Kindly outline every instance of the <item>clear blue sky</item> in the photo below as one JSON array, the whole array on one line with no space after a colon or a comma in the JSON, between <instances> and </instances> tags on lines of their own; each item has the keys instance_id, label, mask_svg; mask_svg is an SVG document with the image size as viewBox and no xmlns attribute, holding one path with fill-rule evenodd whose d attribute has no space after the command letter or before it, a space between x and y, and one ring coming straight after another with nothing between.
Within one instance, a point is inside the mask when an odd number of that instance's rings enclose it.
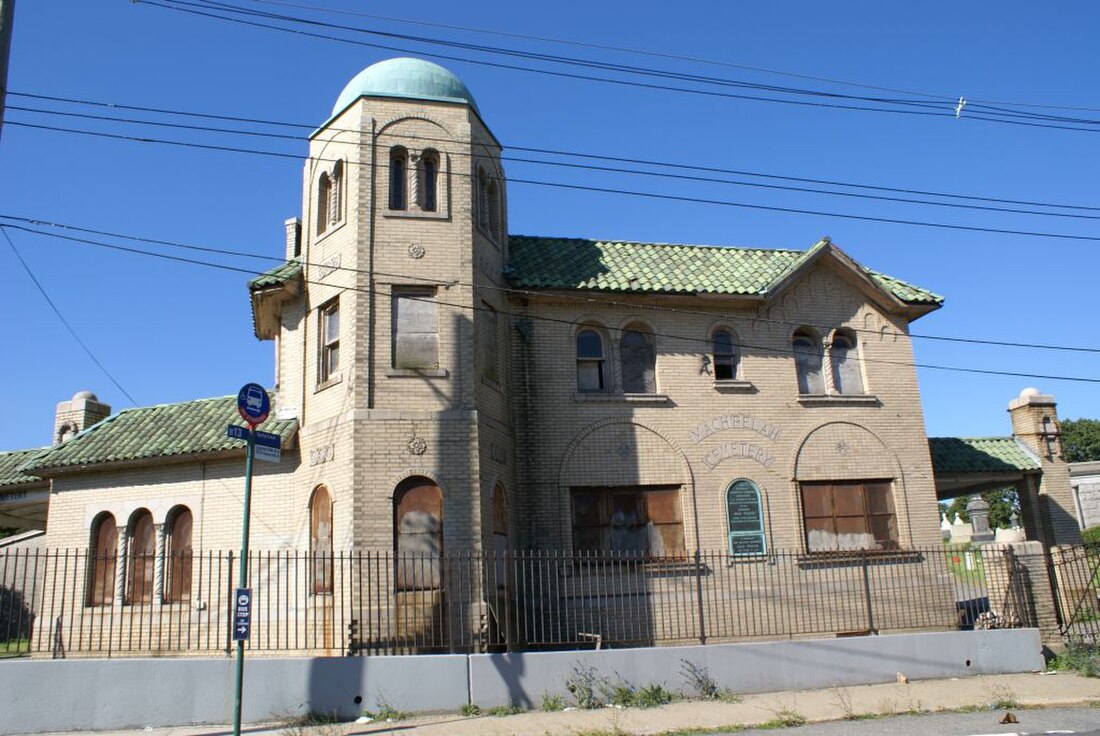
<instances>
[{"instance_id":1,"label":"clear blue sky","mask_svg":"<svg viewBox=\"0 0 1100 736\"><path fill-rule=\"evenodd\" d=\"M1100 6L1083 0L1049 5L1021 2L984 3L638 2L476 3L301 0L332 8L634 48L954 97L1098 108ZM462 62L439 60L468 83L488 124L503 143L897 187L1099 207L1097 179L1100 134L986 123L970 118L875 114L716 98L550 77ZM509 218L512 233L803 248L826 234L860 262L946 295L945 308L913 325L916 333L1100 347L1096 310L1100 273L1100 243L966 232L608 195L511 184ZM345 83L363 67L396 53L197 18L128 0L19 0L8 84L12 91L320 125ZM301 161L92 138L5 125L0 143L0 213L156 238L275 255L282 253L283 220L300 213ZM245 276L9 231L31 268L83 340L140 405L232 393L245 381L272 382L272 347L253 338ZM0 311L3 315L1 449L48 444L55 403L87 388L117 409L131 405L69 336L0 238ZM977 226L1098 236L1100 221L1024 216L575 171L512 162L509 176L788 207ZM1100 416L1100 385L1041 380L919 370L927 426L932 435L1008 434L1007 402L1028 384L1057 395L1063 417ZM739 79L860 94L870 90L722 67L233 1L252 7L381 29ZM959 345L921 340L915 343L919 363L1100 378L1100 355ZM10 120L305 154L306 142L152 128L8 110ZM9 106L104 112L9 96ZM434 47L392 41L425 57ZM217 258L221 262L263 270L260 262ZM1067 114L1099 118L1097 110Z\"/></svg>"}]
</instances>

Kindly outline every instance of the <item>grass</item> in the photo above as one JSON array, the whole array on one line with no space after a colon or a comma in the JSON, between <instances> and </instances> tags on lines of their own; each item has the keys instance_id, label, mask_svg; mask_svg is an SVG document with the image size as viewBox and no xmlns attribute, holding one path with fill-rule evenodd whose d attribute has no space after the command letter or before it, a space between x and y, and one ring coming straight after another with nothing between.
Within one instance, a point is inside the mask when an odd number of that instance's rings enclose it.
<instances>
[{"instance_id":1,"label":"grass","mask_svg":"<svg viewBox=\"0 0 1100 736\"><path fill-rule=\"evenodd\" d=\"M1065 652L1057 655L1048 662L1048 669L1052 670L1074 672L1086 677L1100 677L1100 651L1094 648L1077 645L1067 648Z\"/></svg>"},{"instance_id":2,"label":"grass","mask_svg":"<svg viewBox=\"0 0 1100 736\"><path fill-rule=\"evenodd\" d=\"M543 694L540 705L541 711L550 712L562 711L565 707L565 700L560 694L547 692Z\"/></svg>"},{"instance_id":3,"label":"grass","mask_svg":"<svg viewBox=\"0 0 1100 736\"><path fill-rule=\"evenodd\" d=\"M363 710L363 715L371 718L376 721L396 722L410 718L413 714L409 712L399 710L393 707L384 696L379 695L376 700L376 710L372 711L368 710Z\"/></svg>"},{"instance_id":4,"label":"grass","mask_svg":"<svg viewBox=\"0 0 1100 736\"><path fill-rule=\"evenodd\" d=\"M968 545L947 547L947 563L948 569L957 579L965 581L984 581L984 563L980 552L972 549ZM967 570L966 563L968 555L972 561L972 568Z\"/></svg>"},{"instance_id":5,"label":"grass","mask_svg":"<svg viewBox=\"0 0 1100 736\"><path fill-rule=\"evenodd\" d=\"M0 641L0 659L24 656L30 652L30 643L29 639L22 638L20 639L12 639L4 641Z\"/></svg>"}]
</instances>

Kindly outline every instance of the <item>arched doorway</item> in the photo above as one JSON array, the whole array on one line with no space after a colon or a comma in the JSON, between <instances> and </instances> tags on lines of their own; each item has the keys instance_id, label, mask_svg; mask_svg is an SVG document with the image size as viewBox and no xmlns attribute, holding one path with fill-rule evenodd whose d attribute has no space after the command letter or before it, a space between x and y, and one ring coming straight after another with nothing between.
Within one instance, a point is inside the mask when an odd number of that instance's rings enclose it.
<instances>
[{"instance_id":1,"label":"arched doorway","mask_svg":"<svg viewBox=\"0 0 1100 736\"><path fill-rule=\"evenodd\" d=\"M420 651L446 647L443 592L443 499L441 490L432 480L422 477L411 477L399 484L394 492L394 553L395 557L394 580L396 624L396 638L400 644Z\"/></svg>"}]
</instances>

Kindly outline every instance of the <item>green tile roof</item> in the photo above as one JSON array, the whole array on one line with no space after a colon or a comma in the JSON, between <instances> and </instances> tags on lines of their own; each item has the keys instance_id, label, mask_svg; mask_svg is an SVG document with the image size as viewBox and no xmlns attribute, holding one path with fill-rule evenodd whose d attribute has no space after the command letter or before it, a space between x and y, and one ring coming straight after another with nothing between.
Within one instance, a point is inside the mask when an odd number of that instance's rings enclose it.
<instances>
[{"instance_id":1,"label":"green tile roof","mask_svg":"<svg viewBox=\"0 0 1100 736\"><path fill-rule=\"evenodd\" d=\"M988 437L974 438L930 437L929 442L934 473L969 473L1014 472L1039 470L1041 466L1036 458L1012 437Z\"/></svg>"},{"instance_id":2,"label":"green tile roof","mask_svg":"<svg viewBox=\"0 0 1100 736\"><path fill-rule=\"evenodd\" d=\"M33 459L22 467L23 472L35 472L48 470L221 452L237 450L243 452L244 442L226 437L227 424L246 426L236 410L237 395L230 396L123 410L81 432L73 438ZM258 429L280 435L285 445L296 433L298 421L269 419Z\"/></svg>"},{"instance_id":3,"label":"green tile roof","mask_svg":"<svg viewBox=\"0 0 1100 736\"><path fill-rule=\"evenodd\" d=\"M44 482L42 478L26 474L20 470L21 466L36 456L51 449L47 447L22 450L0 452L0 490L5 490L12 487Z\"/></svg>"},{"instance_id":4,"label":"green tile roof","mask_svg":"<svg viewBox=\"0 0 1100 736\"><path fill-rule=\"evenodd\" d=\"M638 292L703 293L742 295L763 295L814 253L822 243L806 250L776 250L698 245L685 245L509 235L510 258L505 272L516 287L579 289ZM940 305L943 297L882 274L864 269L868 276L905 303Z\"/></svg>"},{"instance_id":5,"label":"green tile roof","mask_svg":"<svg viewBox=\"0 0 1100 736\"><path fill-rule=\"evenodd\" d=\"M301 259L296 257L263 273L248 282L250 292L251 291L280 286L303 273Z\"/></svg>"}]
</instances>

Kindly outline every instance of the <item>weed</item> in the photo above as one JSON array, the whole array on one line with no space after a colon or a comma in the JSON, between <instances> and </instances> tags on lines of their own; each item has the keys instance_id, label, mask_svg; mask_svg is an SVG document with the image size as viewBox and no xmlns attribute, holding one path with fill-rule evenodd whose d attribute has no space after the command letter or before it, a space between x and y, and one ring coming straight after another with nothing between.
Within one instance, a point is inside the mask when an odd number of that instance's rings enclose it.
<instances>
[{"instance_id":1,"label":"weed","mask_svg":"<svg viewBox=\"0 0 1100 736\"><path fill-rule=\"evenodd\" d=\"M566 688L579 708L591 710L602 707L601 692L607 685L606 678L601 677L593 667L581 664L573 663L571 674L566 679Z\"/></svg>"},{"instance_id":2,"label":"weed","mask_svg":"<svg viewBox=\"0 0 1100 736\"><path fill-rule=\"evenodd\" d=\"M759 725L755 727L762 730L770 730L786 728L804 725L807 723L807 719L801 714L793 710L787 708L783 708L774 712L775 718Z\"/></svg>"},{"instance_id":3,"label":"weed","mask_svg":"<svg viewBox=\"0 0 1100 736\"><path fill-rule=\"evenodd\" d=\"M383 694L379 694L376 699L376 711L363 710L363 714L377 721L385 721L390 722L408 719L412 714L395 708L391 705Z\"/></svg>"},{"instance_id":4,"label":"weed","mask_svg":"<svg viewBox=\"0 0 1100 736\"><path fill-rule=\"evenodd\" d=\"M562 711L565 707L565 700L560 694L547 692L543 694L541 701L541 710L548 712Z\"/></svg>"},{"instance_id":5,"label":"weed","mask_svg":"<svg viewBox=\"0 0 1100 736\"><path fill-rule=\"evenodd\" d=\"M515 715L523 712L523 709L515 705L509 705L505 706L499 706L485 710L485 715L499 717Z\"/></svg>"},{"instance_id":6,"label":"weed","mask_svg":"<svg viewBox=\"0 0 1100 736\"><path fill-rule=\"evenodd\" d=\"M648 708L660 706L670 703L673 699L673 695L660 684L652 684L639 688L634 694L632 705L641 708Z\"/></svg>"},{"instance_id":7,"label":"weed","mask_svg":"<svg viewBox=\"0 0 1100 736\"><path fill-rule=\"evenodd\" d=\"M472 717L481 715L481 710L479 706L471 703L467 703L460 708L460 712L463 716Z\"/></svg>"},{"instance_id":8,"label":"weed","mask_svg":"<svg viewBox=\"0 0 1100 736\"><path fill-rule=\"evenodd\" d=\"M1064 652L1052 658L1048 665L1048 669L1062 671L1071 671L1086 677L1100 677L1100 651L1095 648L1079 645L1072 645Z\"/></svg>"},{"instance_id":9,"label":"weed","mask_svg":"<svg viewBox=\"0 0 1100 736\"><path fill-rule=\"evenodd\" d=\"M736 703L742 700L740 696L720 686L710 674L708 669L685 659L681 659L681 667L680 672L702 699L709 700L718 700L731 703Z\"/></svg>"},{"instance_id":10,"label":"weed","mask_svg":"<svg viewBox=\"0 0 1100 736\"><path fill-rule=\"evenodd\" d=\"M1019 703L1013 690L1005 685L998 685L991 688L991 706L995 709L1002 709L1006 710L1010 709L1019 708Z\"/></svg>"},{"instance_id":11,"label":"weed","mask_svg":"<svg viewBox=\"0 0 1100 736\"><path fill-rule=\"evenodd\" d=\"M833 688L834 700L841 709L845 720L856 720L856 715L852 703L851 694L850 690L846 687L838 685Z\"/></svg>"},{"instance_id":12,"label":"weed","mask_svg":"<svg viewBox=\"0 0 1100 736\"><path fill-rule=\"evenodd\" d=\"M624 707L628 707L635 704L637 697L637 690L634 685L625 681L621 680L615 683L607 683L600 687L601 693L605 702L609 704Z\"/></svg>"},{"instance_id":13,"label":"weed","mask_svg":"<svg viewBox=\"0 0 1100 736\"><path fill-rule=\"evenodd\" d=\"M334 713L310 712L284 718L285 727L279 731L281 736L305 736L305 734L311 734L315 736L340 736L342 732L339 726L340 718Z\"/></svg>"}]
</instances>

